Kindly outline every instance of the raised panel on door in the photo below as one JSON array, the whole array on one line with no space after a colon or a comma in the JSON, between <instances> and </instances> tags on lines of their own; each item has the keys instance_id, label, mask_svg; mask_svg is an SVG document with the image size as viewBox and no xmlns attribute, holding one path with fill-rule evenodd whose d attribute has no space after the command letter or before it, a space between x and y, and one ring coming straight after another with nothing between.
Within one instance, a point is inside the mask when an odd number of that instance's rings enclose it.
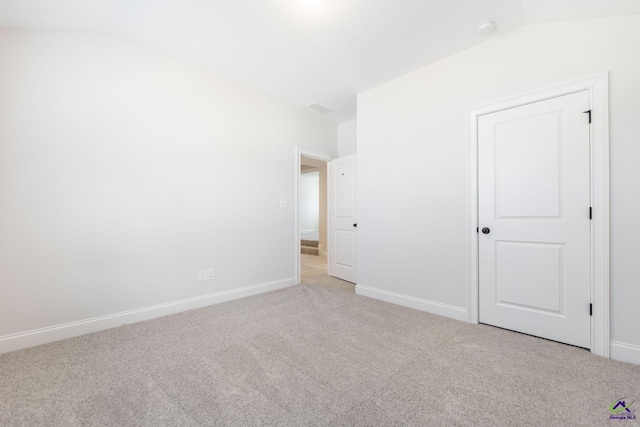
<instances>
[{"instance_id":1,"label":"raised panel on door","mask_svg":"<svg viewBox=\"0 0 640 427\"><path fill-rule=\"evenodd\" d=\"M335 217L341 219L351 219L355 217L354 209L355 201L355 162L351 162L340 164L336 164L334 177L335 187Z\"/></svg>"},{"instance_id":2,"label":"raised panel on door","mask_svg":"<svg viewBox=\"0 0 640 427\"><path fill-rule=\"evenodd\" d=\"M354 260L355 253L354 249L355 249L354 233L353 232L337 230L335 234L335 264L344 267L353 268L355 264L355 258Z\"/></svg>"},{"instance_id":3,"label":"raised panel on door","mask_svg":"<svg viewBox=\"0 0 640 427\"><path fill-rule=\"evenodd\" d=\"M562 175L561 162L562 139L560 133L561 112L554 111L545 114L497 123L495 129L496 212L498 218L535 218L556 217L560 216Z\"/></svg>"},{"instance_id":4,"label":"raised panel on door","mask_svg":"<svg viewBox=\"0 0 640 427\"><path fill-rule=\"evenodd\" d=\"M562 315L564 311L563 266L563 244L558 244L531 242L505 242L497 241L496 246L496 304L506 306Z\"/></svg>"},{"instance_id":5,"label":"raised panel on door","mask_svg":"<svg viewBox=\"0 0 640 427\"><path fill-rule=\"evenodd\" d=\"M589 123L583 111L590 109L588 92L579 92L481 116L478 123L479 137L478 144L479 226L491 231L479 234L479 316L480 322L584 347L590 347L590 244Z\"/></svg>"}]
</instances>

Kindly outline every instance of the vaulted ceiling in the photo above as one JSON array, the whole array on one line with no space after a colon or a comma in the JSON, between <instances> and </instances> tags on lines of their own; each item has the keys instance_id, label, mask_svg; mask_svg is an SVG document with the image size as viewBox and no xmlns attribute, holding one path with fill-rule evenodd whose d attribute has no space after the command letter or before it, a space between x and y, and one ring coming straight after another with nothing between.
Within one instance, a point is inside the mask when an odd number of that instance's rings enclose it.
<instances>
[{"instance_id":1,"label":"vaulted ceiling","mask_svg":"<svg viewBox=\"0 0 640 427\"><path fill-rule=\"evenodd\" d=\"M297 0L0 0L0 27L105 32L201 68L218 76L303 108L308 104L317 103L333 111L321 115L336 123L355 118L357 93L527 24L620 15L640 14L640 0L328 0L317 6L306 5ZM485 20L494 20L498 29L489 36L481 36L475 33L476 24Z\"/></svg>"}]
</instances>

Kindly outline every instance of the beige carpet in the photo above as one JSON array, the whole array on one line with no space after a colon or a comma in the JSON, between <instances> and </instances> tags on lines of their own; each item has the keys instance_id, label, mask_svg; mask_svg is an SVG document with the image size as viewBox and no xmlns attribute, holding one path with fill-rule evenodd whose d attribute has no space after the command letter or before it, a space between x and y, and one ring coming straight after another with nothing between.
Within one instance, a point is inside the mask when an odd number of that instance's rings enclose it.
<instances>
[{"instance_id":1,"label":"beige carpet","mask_svg":"<svg viewBox=\"0 0 640 427\"><path fill-rule=\"evenodd\" d=\"M390 425L547 426L630 426L634 421L609 421L611 403L622 397L638 402L631 409L640 406L640 367L593 356L588 351L486 326L475 326L354 295L354 285L325 276L321 264L305 267L304 285L7 354L0 356L0 426L100 426L305 425L386 426Z\"/></svg>"}]
</instances>

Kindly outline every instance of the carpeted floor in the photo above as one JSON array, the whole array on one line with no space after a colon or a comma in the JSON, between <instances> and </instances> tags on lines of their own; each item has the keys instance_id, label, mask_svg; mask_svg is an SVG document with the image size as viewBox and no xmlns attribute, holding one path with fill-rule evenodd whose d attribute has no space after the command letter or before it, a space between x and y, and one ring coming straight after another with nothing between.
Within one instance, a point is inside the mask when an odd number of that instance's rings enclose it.
<instances>
[{"instance_id":1,"label":"carpeted floor","mask_svg":"<svg viewBox=\"0 0 640 427\"><path fill-rule=\"evenodd\" d=\"M630 426L636 421L609 421L611 403L622 397L638 402L631 409L640 406L640 367L593 356L588 351L491 327L472 325L354 295L354 285L326 276L321 265L303 267L304 285L11 353L0 356L0 426L102 426L303 425L386 426L391 425L548 426Z\"/></svg>"}]
</instances>

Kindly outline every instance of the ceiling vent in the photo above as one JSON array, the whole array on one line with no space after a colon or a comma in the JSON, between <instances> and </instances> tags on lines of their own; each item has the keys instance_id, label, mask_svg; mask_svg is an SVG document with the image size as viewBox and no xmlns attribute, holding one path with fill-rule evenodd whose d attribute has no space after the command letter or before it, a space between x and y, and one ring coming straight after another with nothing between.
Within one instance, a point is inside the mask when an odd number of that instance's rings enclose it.
<instances>
[{"instance_id":1,"label":"ceiling vent","mask_svg":"<svg viewBox=\"0 0 640 427\"><path fill-rule=\"evenodd\" d=\"M326 114L331 112L333 111L321 105L316 103L313 103L306 106L308 108L323 114Z\"/></svg>"}]
</instances>

